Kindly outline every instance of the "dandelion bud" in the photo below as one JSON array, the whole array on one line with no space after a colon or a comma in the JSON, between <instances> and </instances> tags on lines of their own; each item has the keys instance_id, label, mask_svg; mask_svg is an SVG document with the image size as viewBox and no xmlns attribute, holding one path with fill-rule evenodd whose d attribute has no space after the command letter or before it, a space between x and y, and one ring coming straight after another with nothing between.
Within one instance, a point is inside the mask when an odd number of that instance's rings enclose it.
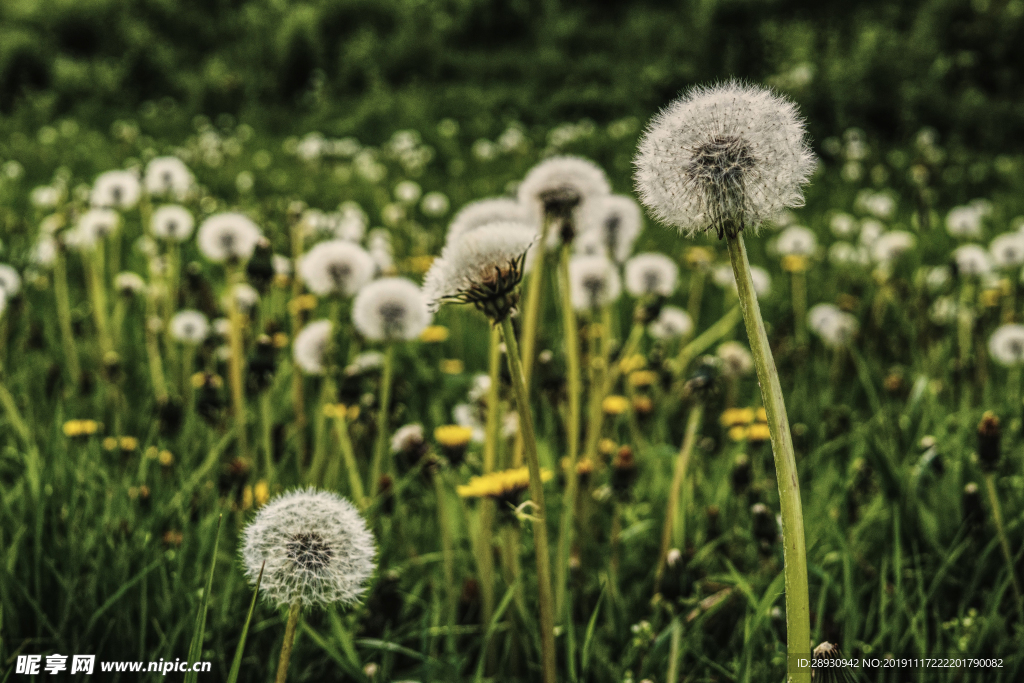
<instances>
[{"instance_id":1,"label":"dandelion bud","mask_svg":"<svg viewBox=\"0 0 1024 683\"><path fill-rule=\"evenodd\" d=\"M1001 430L999 418L991 411L986 411L978 425L978 460L983 471L987 473L993 472L998 468L1001 457Z\"/></svg>"},{"instance_id":2,"label":"dandelion bud","mask_svg":"<svg viewBox=\"0 0 1024 683\"><path fill-rule=\"evenodd\" d=\"M378 481L378 496L380 501L379 508L382 514L390 516L394 513L395 506L394 495L394 482L391 476L387 474L382 474Z\"/></svg>"},{"instance_id":3,"label":"dandelion bud","mask_svg":"<svg viewBox=\"0 0 1024 683\"><path fill-rule=\"evenodd\" d=\"M246 268L247 280L261 293L265 293L269 288L275 274L273 263L273 253L270 242L264 237L260 237L257 242Z\"/></svg>"},{"instance_id":4,"label":"dandelion bud","mask_svg":"<svg viewBox=\"0 0 1024 683\"><path fill-rule=\"evenodd\" d=\"M716 505L711 505L706 508L705 515L707 521L706 534L709 541L717 539L721 535L720 522L720 508Z\"/></svg>"},{"instance_id":5,"label":"dandelion bud","mask_svg":"<svg viewBox=\"0 0 1024 683\"><path fill-rule=\"evenodd\" d=\"M253 354L248 363L247 382L249 390L254 393L259 393L269 388L276 370L276 348L272 338L264 333L257 338Z\"/></svg>"},{"instance_id":6,"label":"dandelion bud","mask_svg":"<svg viewBox=\"0 0 1024 683\"><path fill-rule=\"evenodd\" d=\"M632 449L625 444L618 451L612 463L611 482L612 489L619 498L628 498L631 488L637 477L637 468Z\"/></svg>"}]
</instances>

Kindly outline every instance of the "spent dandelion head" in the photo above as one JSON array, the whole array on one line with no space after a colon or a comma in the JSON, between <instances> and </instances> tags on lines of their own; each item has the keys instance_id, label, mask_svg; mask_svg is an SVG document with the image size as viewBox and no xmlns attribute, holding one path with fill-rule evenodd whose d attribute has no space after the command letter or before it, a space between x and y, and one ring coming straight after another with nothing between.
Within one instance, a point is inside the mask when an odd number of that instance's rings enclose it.
<instances>
[{"instance_id":1,"label":"spent dandelion head","mask_svg":"<svg viewBox=\"0 0 1024 683\"><path fill-rule=\"evenodd\" d=\"M353 296L373 277L376 266L370 254L360 246L352 242L338 239L321 242L310 249L301 259L298 264L298 273L309 290L320 296L330 295Z\"/></svg>"},{"instance_id":2,"label":"spent dandelion head","mask_svg":"<svg viewBox=\"0 0 1024 683\"><path fill-rule=\"evenodd\" d=\"M295 364L306 374L319 375L325 373L327 362L327 353L330 346L332 331L332 323L328 320L320 320L308 324L296 334L293 343L293 356Z\"/></svg>"},{"instance_id":3,"label":"spent dandelion head","mask_svg":"<svg viewBox=\"0 0 1024 683\"><path fill-rule=\"evenodd\" d=\"M254 583L262 570L261 590L266 599L280 606L301 602L303 606L351 605L359 600L375 568L376 552L373 535L354 505L335 493L310 489L293 490L278 497L262 507L243 533L242 559L247 577Z\"/></svg>"},{"instance_id":4,"label":"spent dandelion head","mask_svg":"<svg viewBox=\"0 0 1024 683\"><path fill-rule=\"evenodd\" d=\"M518 303L520 285L528 256L536 238L536 232L520 223L493 223L468 233L463 238L445 246L440 257L435 259L425 277L423 291L432 312L447 302L472 304L496 322L503 320L514 311Z\"/></svg>"},{"instance_id":5,"label":"spent dandelion head","mask_svg":"<svg viewBox=\"0 0 1024 683\"><path fill-rule=\"evenodd\" d=\"M183 201L188 195L194 184L194 176L182 160L172 156L166 156L153 158L146 166L144 177L144 183L146 190L150 195L169 198L178 201Z\"/></svg>"},{"instance_id":6,"label":"spent dandelion head","mask_svg":"<svg viewBox=\"0 0 1024 683\"><path fill-rule=\"evenodd\" d=\"M499 197L479 200L467 204L456 213L449 225L446 240L449 244L462 236L479 228L494 223L515 223L535 227L536 218L529 205L512 198Z\"/></svg>"},{"instance_id":7,"label":"spent dandelion head","mask_svg":"<svg viewBox=\"0 0 1024 683\"><path fill-rule=\"evenodd\" d=\"M532 208L535 225L549 219L559 220L561 230L552 231L554 243L560 238L570 242L579 215L588 202L597 197L607 195L610 191L610 186L603 170L592 162L581 157L566 155L550 157L532 167L518 187L518 200ZM559 232L568 232L564 236Z\"/></svg>"},{"instance_id":8,"label":"spent dandelion head","mask_svg":"<svg viewBox=\"0 0 1024 683\"><path fill-rule=\"evenodd\" d=\"M716 355L722 362L722 370L724 375L732 377L740 377L750 374L754 369L753 359L748 349L738 342L729 341L721 344L716 351Z\"/></svg>"},{"instance_id":9,"label":"spent dandelion head","mask_svg":"<svg viewBox=\"0 0 1024 683\"><path fill-rule=\"evenodd\" d=\"M989 246L989 250L994 264L997 268L1004 269L1020 268L1024 263L1024 233L1018 232L1010 232L1001 234L993 239Z\"/></svg>"},{"instance_id":10,"label":"spent dandelion head","mask_svg":"<svg viewBox=\"0 0 1024 683\"><path fill-rule=\"evenodd\" d=\"M674 293L677 285L678 275L678 268L673 260L663 254L651 252L639 254L626 261L624 268L624 277L626 290L634 297L654 296L667 297Z\"/></svg>"},{"instance_id":11,"label":"spent dandelion head","mask_svg":"<svg viewBox=\"0 0 1024 683\"><path fill-rule=\"evenodd\" d=\"M910 252L916 244L916 239L913 234L905 231L894 230L886 232L879 236L870 247L872 259L877 263L883 265L892 263L904 254Z\"/></svg>"},{"instance_id":12,"label":"spent dandelion head","mask_svg":"<svg viewBox=\"0 0 1024 683\"><path fill-rule=\"evenodd\" d=\"M592 235L592 239L604 247L608 256L621 264L629 257L642 226L642 215L639 205L631 196L606 194L593 197L582 209L580 227L581 232Z\"/></svg>"},{"instance_id":13,"label":"spent dandelion head","mask_svg":"<svg viewBox=\"0 0 1024 683\"><path fill-rule=\"evenodd\" d=\"M774 247L780 256L813 256L817 249L817 240L814 232L803 226L795 225L786 228L779 234Z\"/></svg>"},{"instance_id":14,"label":"spent dandelion head","mask_svg":"<svg viewBox=\"0 0 1024 683\"><path fill-rule=\"evenodd\" d=\"M190 211L181 205L164 205L155 210L152 216L150 226L151 231L155 237L172 242L183 242L191 236L194 228L194 219Z\"/></svg>"},{"instance_id":15,"label":"spent dandelion head","mask_svg":"<svg viewBox=\"0 0 1024 683\"><path fill-rule=\"evenodd\" d=\"M173 339L185 344L194 345L204 342L210 331L210 325L206 316L198 310L181 310L171 318L169 331Z\"/></svg>"},{"instance_id":16,"label":"spent dandelion head","mask_svg":"<svg viewBox=\"0 0 1024 683\"><path fill-rule=\"evenodd\" d=\"M979 245L975 244L965 244L955 249L952 255L959 277L979 277L989 274L992 270L993 265L989 252Z\"/></svg>"},{"instance_id":17,"label":"spent dandelion head","mask_svg":"<svg viewBox=\"0 0 1024 683\"><path fill-rule=\"evenodd\" d=\"M1024 325L1018 324L1004 324L997 328L989 338L988 348L991 356L997 363L1006 367L1019 367L1024 366Z\"/></svg>"},{"instance_id":18,"label":"spent dandelion head","mask_svg":"<svg viewBox=\"0 0 1024 683\"><path fill-rule=\"evenodd\" d=\"M204 220L198 229L197 242L200 252L209 260L217 263L246 261L252 255L261 236L259 228L245 215L238 213L218 213Z\"/></svg>"},{"instance_id":19,"label":"spent dandelion head","mask_svg":"<svg viewBox=\"0 0 1024 683\"><path fill-rule=\"evenodd\" d=\"M427 303L421 290L411 281L404 278L383 278L374 281L362 288L356 296L353 304L352 317L357 330L367 339L377 341L411 340L417 338L431 321L431 315L427 308Z\"/></svg>"},{"instance_id":20,"label":"spent dandelion head","mask_svg":"<svg viewBox=\"0 0 1024 683\"><path fill-rule=\"evenodd\" d=\"M568 275L570 293L573 306L578 311L596 310L617 300L621 293L621 279L616 265L605 256L573 256L569 262Z\"/></svg>"},{"instance_id":21,"label":"spent dandelion head","mask_svg":"<svg viewBox=\"0 0 1024 683\"><path fill-rule=\"evenodd\" d=\"M113 284L116 292L123 296L129 297L137 295L145 290L146 284L142 277L135 273L126 271L117 274L114 278Z\"/></svg>"},{"instance_id":22,"label":"spent dandelion head","mask_svg":"<svg viewBox=\"0 0 1024 683\"><path fill-rule=\"evenodd\" d=\"M100 174L96 179L90 193L90 205L95 208L108 208L124 210L133 208L137 205L141 192L141 187L135 172L124 170L115 170Z\"/></svg>"},{"instance_id":23,"label":"spent dandelion head","mask_svg":"<svg viewBox=\"0 0 1024 683\"><path fill-rule=\"evenodd\" d=\"M816 164L806 140L804 124L794 104L768 89L732 81L714 86L693 88L659 113L648 126L634 159L636 184L643 204L660 220L690 236L709 231L733 235L744 229L756 231L764 222L775 219L784 209L803 205L802 190Z\"/></svg>"},{"instance_id":24,"label":"spent dandelion head","mask_svg":"<svg viewBox=\"0 0 1024 683\"><path fill-rule=\"evenodd\" d=\"M101 208L87 210L78 220L75 226L71 231L64 233L64 239L68 246L78 250L92 249L97 243L113 233L121 226L121 216L114 209Z\"/></svg>"},{"instance_id":25,"label":"spent dandelion head","mask_svg":"<svg viewBox=\"0 0 1024 683\"><path fill-rule=\"evenodd\" d=\"M657 318L648 325L648 332L654 339L669 340L687 336L692 333L694 326L691 316L683 309L673 306L663 306L660 311Z\"/></svg>"},{"instance_id":26,"label":"spent dandelion head","mask_svg":"<svg viewBox=\"0 0 1024 683\"><path fill-rule=\"evenodd\" d=\"M0 264L0 289L8 299L17 296L21 288L21 278L17 270L8 264Z\"/></svg>"}]
</instances>

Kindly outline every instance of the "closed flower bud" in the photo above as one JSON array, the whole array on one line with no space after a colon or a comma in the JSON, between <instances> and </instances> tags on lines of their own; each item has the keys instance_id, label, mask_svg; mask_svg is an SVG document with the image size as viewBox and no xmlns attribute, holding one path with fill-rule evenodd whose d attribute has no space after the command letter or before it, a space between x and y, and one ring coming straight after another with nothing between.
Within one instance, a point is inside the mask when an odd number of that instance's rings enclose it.
<instances>
[{"instance_id":1,"label":"closed flower bud","mask_svg":"<svg viewBox=\"0 0 1024 683\"><path fill-rule=\"evenodd\" d=\"M993 472L998 468L1001 457L1001 431L999 418L991 411L986 411L978 425L978 454L979 464L984 472Z\"/></svg>"}]
</instances>

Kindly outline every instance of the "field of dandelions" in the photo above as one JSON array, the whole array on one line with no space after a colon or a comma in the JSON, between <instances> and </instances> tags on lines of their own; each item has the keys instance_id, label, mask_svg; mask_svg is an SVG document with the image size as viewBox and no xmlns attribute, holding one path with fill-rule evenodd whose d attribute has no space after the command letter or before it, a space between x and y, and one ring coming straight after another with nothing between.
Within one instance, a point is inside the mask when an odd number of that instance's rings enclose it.
<instances>
[{"instance_id":1,"label":"field of dandelions","mask_svg":"<svg viewBox=\"0 0 1024 683\"><path fill-rule=\"evenodd\" d=\"M103 132L67 119L0 142L0 680L9 680L18 654L95 654L99 660L186 659L212 661L212 680L282 681L281 662L290 681L551 681L740 681L779 681L787 674L787 620L780 492L768 425L726 243L714 230L686 237L640 208L633 163L645 121L573 122L546 129L515 124L475 140L453 118L376 141L309 133L280 140L226 118L196 117L190 132L169 136L157 105ZM815 158L793 173L811 180L784 212L748 215L750 272L785 402L802 499L810 644L830 643L848 657L963 657L1001 661L1002 668L864 669L862 681L1015 681L1024 674L1022 413L1024 214L1020 157L972 157L926 128L900 146L884 147L858 129L810 141ZM664 219L706 187L695 182L644 196ZM732 160L741 175L754 162L717 137L707 153ZM529 431L519 415L523 388L532 414ZM497 252L503 260L495 273L480 269ZM542 532L547 572L537 574Z\"/></svg>"}]
</instances>

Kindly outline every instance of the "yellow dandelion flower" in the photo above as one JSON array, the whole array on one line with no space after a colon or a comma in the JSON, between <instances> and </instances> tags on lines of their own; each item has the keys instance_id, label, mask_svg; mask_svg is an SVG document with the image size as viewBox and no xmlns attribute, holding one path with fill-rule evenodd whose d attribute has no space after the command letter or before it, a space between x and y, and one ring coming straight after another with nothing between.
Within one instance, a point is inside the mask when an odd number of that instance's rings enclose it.
<instances>
[{"instance_id":1,"label":"yellow dandelion flower","mask_svg":"<svg viewBox=\"0 0 1024 683\"><path fill-rule=\"evenodd\" d=\"M650 386L656 383L659 375L655 372L650 370L640 370L634 372L629 375L629 381L632 386L637 387L645 387Z\"/></svg>"},{"instance_id":2,"label":"yellow dandelion flower","mask_svg":"<svg viewBox=\"0 0 1024 683\"><path fill-rule=\"evenodd\" d=\"M253 490L251 485L246 485L243 490L242 496L242 500L240 505L240 509L247 510L251 508L253 503Z\"/></svg>"},{"instance_id":3,"label":"yellow dandelion flower","mask_svg":"<svg viewBox=\"0 0 1024 683\"><path fill-rule=\"evenodd\" d=\"M264 505L269 501L270 495L269 485L265 479L258 481L253 490L255 503L258 507Z\"/></svg>"},{"instance_id":4,"label":"yellow dandelion flower","mask_svg":"<svg viewBox=\"0 0 1024 683\"><path fill-rule=\"evenodd\" d=\"M437 442L444 447L449 448L462 448L469 444L472 437L473 432L472 428L460 425L444 425L436 428L434 432L434 437Z\"/></svg>"},{"instance_id":5,"label":"yellow dandelion flower","mask_svg":"<svg viewBox=\"0 0 1024 683\"><path fill-rule=\"evenodd\" d=\"M755 411L751 408L730 408L723 411L720 420L720 424L724 427L731 427L739 425L748 425L755 421Z\"/></svg>"},{"instance_id":6,"label":"yellow dandelion flower","mask_svg":"<svg viewBox=\"0 0 1024 683\"><path fill-rule=\"evenodd\" d=\"M707 267L713 260L713 254L709 249L702 247L697 246L686 249L683 259L686 265L691 268Z\"/></svg>"},{"instance_id":7,"label":"yellow dandelion flower","mask_svg":"<svg viewBox=\"0 0 1024 683\"><path fill-rule=\"evenodd\" d=\"M999 305L1002 292L998 289L986 289L979 294L979 303L982 307L991 308Z\"/></svg>"},{"instance_id":8,"label":"yellow dandelion flower","mask_svg":"<svg viewBox=\"0 0 1024 683\"><path fill-rule=\"evenodd\" d=\"M272 343L275 348L279 349L287 347L289 343L289 338L287 334L283 332L278 332L273 335L272 339Z\"/></svg>"},{"instance_id":9,"label":"yellow dandelion flower","mask_svg":"<svg viewBox=\"0 0 1024 683\"><path fill-rule=\"evenodd\" d=\"M444 374L454 375L461 374L464 370L464 364L462 360L458 359L443 359L440 363L440 369Z\"/></svg>"},{"instance_id":10,"label":"yellow dandelion flower","mask_svg":"<svg viewBox=\"0 0 1024 683\"><path fill-rule=\"evenodd\" d=\"M328 418L344 418L346 415L347 407L343 404L339 403L337 404L325 404L322 409L323 415Z\"/></svg>"},{"instance_id":11,"label":"yellow dandelion flower","mask_svg":"<svg viewBox=\"0 0 1024 683\"><path fill-rule=\"evenodd\" d=\"M749 427L737 425L732 427L728 431L728 435L731 440L736 442L746 440L749 432Z\"/></svg>"},{"instance_id":12,"label":"yellow dandelion flower","mask_svg":"<svg viewBox=\"0 0 1024 683\"><path fill-rule=\"evenodd\" d=\"M627 375L635 371L640 370L646 367L646 358L641 354L634 354L634 355L621 359L619 363L620 372Z\"/></svg>"},{"instance_id":13,"label":"yellow dandelion flower","mask_svg":"<svg viewBox=\"0 0 1024 683\"><path fill-rule=\"evenodd\" d=\"M442 325L430 325L424 329L420 335L420 340L426 343L440 343L446 341L450 336L450 332L448 328Z\"/></svg>"},{"instance_id":14,"label":"yellow dandelion flower","mask_svg":"<svg viewBox=\"0 0 1024 683\"><path fill-rule=\"evenodd\" d=\"M604 398L601 404L602 410L606 415L615 416L623 414L628 410L630 403L626 397L619 395L612 395Z\"/></svg>"},{"instance_id":15,"label":"yellow dandelion flower","mask_svg":"<svg viewBox=\"0 0 1024 683\"><path fill-rule=\"evenodd\" d=\"M83 435L94 435L99 431L100 427L100 423L94 420L90 420L81 420L81 429Z\"/></svg>"},{"instance_id":16,"label":"yellow dandelion flower","mask_svg":"<svg viewBox=\"0 0 1024 683\"><path fill-rule=\"evenodd\" d=\"M770 430L767 424L756 423L749 427L748 438L751 442L766 441L770 439Z\"/></svg>"},{"instance_id":17,"label":"yellow dandelion flower","mask_svg":"<svg viewBox=\"0 0 1024 683\"><path fill-rule=\"evenodd\" d=\"M167 449L160 451L158 456L159 462L162 466L167 467L171 466L174 462L174 455Z\"/></svg>"},{"instance_id":18,"label":"yellow dandelion flower","mask_svg":"<svg viewBox=\"0 0 1024 683\"><path fill-rule=\"evenodd\" d=\"M632 404L634 412L640 416L644 416L653 412L654 406L653 401L649 396L639 395L633 398Z\"/></svg>"},{"instance_id":19,"label":"yellow dandelion flower","mask_svg":"<svg viewBox=\"0 0 1024 683\"><path fill-rule=\"evenodd\" d=\"M199 388L203 387L206 381L206 377L205 373L201 372L197 372L192 375L190 379L191 385L195 388Z\"/></svg>"},{"instance_id":20,"label":"yellow dandelion flower","mask_svg":"<svg viewBox=\"0 0 1024 683\"><path fill-rule=\"evenodd\" d=\"M613 440L608 438L600 439L598 446L599 452L603 455L609 455L616 451L619 445Z\"/></svg>"},{"instance_id":21,"label":"yellow dandelion flower","mask_svg":"<svg viewBox=\"0 0 1024 683\"><path fill-rule=\"evenodd\" d=\"M433 263L435 257L431 255L422 255L409 258L406 262L406 266L409 271L416 274L425 274L430 268Z\"/></svg>"},{"instance_id":22,"label":"yellow dandelion flower","mask_svg":"<svg viewBox=\"0 0 1024 683\"><path fill-rule=\"evenodd\" d=\"M357 420L360 414L360 405L353 405L348 407L347 412L347 417L349 421L353 421Z\"/></svg>"},{"instance_id":23,"label":"yellow dandelion flower","mask_svg":"<svg viewBox=\"0 0 1024 683\"><path fill-rule=\"evenodd\" d=\"M139 447L139 442L136 437L128 436L123 436L118 441L118 445L122 451L134 451Z\"/></svg>"},{"instance_id":24,"label":"yellow dandelion flower","mask_svg":"<svg viewBox=\"0 0 1024 683\"><path fill-rule=\"evenodd\" d=\"M151 445L145 450L144 457L148 459L157 459L159 455L159 449L155 445Z\"/></svg>"},{"instance_id":25,"label":"yellow dandelion flower","mask_svg":"<svg viewBox=\"0 0 1024 683\"><path fill-rule=\"evenodd\" d=\"M527 467L518 468L471 477L468 483L457 487L457 494L464 498L492 498L496 499L505 498L525 491L530 485L529 472ZM541 472L541 479L545 482L551 480L554 476L552 471L544 468Z\"/></svg>"},{"instance_id":26,"label":"yellow dandelion flower","mask_svg":"<svg viewBox=\"0 0 1024 683\"><path fill-rule=\"evenodd\" d=\"M806 256L795 254L790 254L783 257L781 261L781 266L782 270L792 273L799 273L806 272L809 267L809 262Z\"/></svg>"},{"instance_id":27,"label":"yellow dandelion flower","mask_svg":"<svg viewBox=\"0 0 1024 683\"><path fill-rule=\"evenodd\" d=\"M118 447L118 440L114 437L106 437L102 442L102 446L104 450L108 451L112 451Z\"/></svg>"},{"instance_id":28,"label":"yellow dandelion flower","mask_svg":"<svg viewBox=\"0 0 1024 683\"><path fill-rule=\"evenodd\" d=\"M589 458L583 458L578 462L576 467L577 475L584 476L591 474L595 470L594 462Z\"/></svg>"},{"instance_id":29,"label":"yellow dandelion flower","mask_svg":"<svg viewBox=\"0 0 1024 683\"><path fill-rule=\"evenodd\" d=\"M294 315L302 312L311 310L317 306L317 299L315 295L311 294L304 294L290 300L288 304L289 311Z\"/></svg>"}]
</instances>

